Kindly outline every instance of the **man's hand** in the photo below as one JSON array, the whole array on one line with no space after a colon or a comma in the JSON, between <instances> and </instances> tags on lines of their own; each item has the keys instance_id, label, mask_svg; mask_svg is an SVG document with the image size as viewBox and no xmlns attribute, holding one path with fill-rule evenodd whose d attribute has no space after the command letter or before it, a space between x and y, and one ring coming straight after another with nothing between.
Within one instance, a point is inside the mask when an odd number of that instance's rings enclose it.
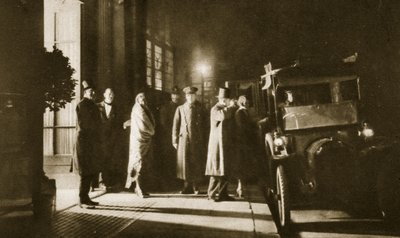
<instances>
[{"instance_id":1,"label":"man's hand","mask_svg":"<svg viewBox=\"0 0 400 238\"><path fill-rule=\"evenodd\" d=\"M177 143L173 143L173 146L176 150L178 146L178 144Z\"/></svg>"},{"instance_id":2,"label":"man's hand","mask_svg":"<svg viewBox=\"0 0 400 238\"><path fill-rule=\"evenodd\" d=\"M124 122L123 125L123 129L125 129L130 126L131 122L132 121L128 120Z\"/></svg>"}]
</instances>

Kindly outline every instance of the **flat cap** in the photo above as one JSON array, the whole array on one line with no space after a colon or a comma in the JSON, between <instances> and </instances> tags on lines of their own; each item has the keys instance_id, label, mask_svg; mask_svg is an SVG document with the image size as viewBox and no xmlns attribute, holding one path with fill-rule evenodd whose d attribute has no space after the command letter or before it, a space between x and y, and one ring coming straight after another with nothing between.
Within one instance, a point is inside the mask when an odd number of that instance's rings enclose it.
<instances>
[{"instance_id":1,"label":"flat cap","mask_svg":"<svg viewBox=\"0 0 400 238\"><path fill-rule=\"evenodd\" d=\"M190 86L186 87L183 89L183 91L186 95L187 94L195 94L198 90L198 88Z\"/></svg>"}]
</instances>

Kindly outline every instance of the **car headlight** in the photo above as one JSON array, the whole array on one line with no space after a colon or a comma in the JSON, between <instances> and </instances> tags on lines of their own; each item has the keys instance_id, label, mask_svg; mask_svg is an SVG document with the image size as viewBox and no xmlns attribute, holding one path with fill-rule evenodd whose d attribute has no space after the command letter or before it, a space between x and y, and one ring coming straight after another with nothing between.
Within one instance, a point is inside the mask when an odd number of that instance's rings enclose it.
<instances>
[{"instance_id":1,"label":"car headlight","mask_svg":"<svg viewBox=\"0 0 400 238\"><path fill-rule=\"evenodd\" d=\"M362 125L361 131L359 131L359 136L361 136L365 138L369 138L374 136L374 130L370 127L369 123L365 122Z\"/></svg>"},{"instance_id":2,"label":"car headlight","mask_svg":"<svg viewBox=\"0 0 400 238\"><path fill-rule=\"evenodd\" d=\"M373 129L369 128L364 128L361 133L364 137L368 138L374 136L374 132Z\"/></svg>"}]
</instances>

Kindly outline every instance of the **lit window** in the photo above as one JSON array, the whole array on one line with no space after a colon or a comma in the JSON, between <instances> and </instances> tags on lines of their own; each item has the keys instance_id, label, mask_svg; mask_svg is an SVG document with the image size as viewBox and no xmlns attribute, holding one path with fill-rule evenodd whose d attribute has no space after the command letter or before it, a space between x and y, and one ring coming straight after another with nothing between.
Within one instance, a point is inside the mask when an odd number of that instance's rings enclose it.
<instances>
[{"instance_id":1,"label":"lit window","mask_svg":"<svg viewBox=\"0 0 400 238\"><path fill-rule=\"evenodd\" d=\"M43 138L44 142L44 155L48 157L53 157L64 158L69 161L70 156L72 155L75 138L76 115L75 110L77 102L80 97L80 92L79 88L80 82L80 23L81 5L79 1L66 1L44 0L44 36L45 46L48 51L52 51L54 45L63 52L63 54L69 58L71 65L75 70L73 78L77 80L77 85L75 89L76 98L71 103L67 104L65 108L57 112L46 111L44 115L44 120L43 124L44 128Z\"/></svg>"},{"instance_id":2,"label":"lit window","mask_svg":"<svg viewBox=\"0 0 400 238\"><path fill-rule=\"evenodd\" d=\"M167 46L163 46L159 44L154 43L150 40L146 40L146 82L148 86L157 90L163 90L170 91L173 86L173 77L174 73L173 54L171 50Z\"/></svg>"}]
</instances>

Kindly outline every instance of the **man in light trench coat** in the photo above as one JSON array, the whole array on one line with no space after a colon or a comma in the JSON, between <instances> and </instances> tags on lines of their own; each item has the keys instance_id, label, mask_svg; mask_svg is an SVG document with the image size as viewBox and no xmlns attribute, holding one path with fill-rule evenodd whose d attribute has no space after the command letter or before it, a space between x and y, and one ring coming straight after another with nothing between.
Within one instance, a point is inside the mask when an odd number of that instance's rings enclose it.
<instances>
[{"instance_id":1,"label":"man in light trench coat","mask_svg":"<svg viewBox=\"0 0 400 238\"><path fill-rule=\"evenodd\" d=\"M196 93L198 89L194 87L187 87L183 89L185 94L186 102L182 105L178 106L174 116L172 132L172 144L177 150L177 178L178 178L184 181L184 186L181 192L183 194L192 194L190 193L198 194L198 184L203 178L205 160L205 148L206 150L205 137L206 126L205 119L205 114L202 105L196 99Z\"/></svg>"},{"instance_id":2,"label":"man in light trench coat","mask_svg":"<svg viewBox=\"0 0 400 238\"><path fill-rule=\"evenodd\" d=\"M233 128L235 108L229 105L229 88L219 88L218 102L211 110L210 119L211 117L210 126L210 135L208 147L207 161L205 174L210 177L208 192L208 199L211 199L215 201L230 201L234 200L232 197L228 196L227 187L228 185L227 176L231 176L232 157L234 157Z\"/></svg>"}]
</instances>

